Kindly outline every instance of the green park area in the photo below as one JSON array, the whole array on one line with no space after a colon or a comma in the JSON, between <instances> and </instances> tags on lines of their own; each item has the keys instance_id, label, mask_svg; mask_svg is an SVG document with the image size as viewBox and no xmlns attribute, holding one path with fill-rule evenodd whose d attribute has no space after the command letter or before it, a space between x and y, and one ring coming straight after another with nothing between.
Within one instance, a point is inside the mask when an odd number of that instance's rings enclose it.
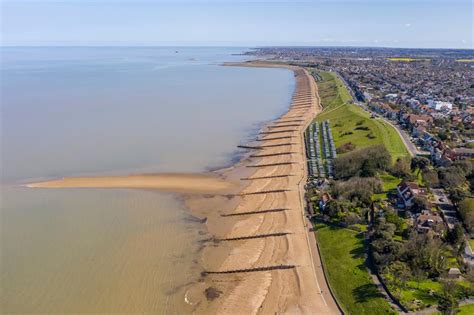
<instances>
[{"instance_id":1,"label":"green park area","mask_svg":"<svg viewBox=\"0 0 474 315\"><path fill-rule=\"evenodd\" d=\"M333 72L318 72L322 80L318 82L319 90L323 111L317 116L316 121L320 121L329 120L331 126L335 144L340 154L344 152L344 148L349 148L352 150L358 149L374 145L383 144L390 153L394 161L400 157L408 156L409 154L402 140L394 127L382 120L377 118L371 118L371 115L355 104L351 104L352 99L346 88L339 78Z\"/></svg>"},{"instance_id":2,"label":"green park area","mask_svg":"<svg viewBox=\"0 0 474 315\"><path fill-rule=\"evenodd\" d=\"M470 315L474 314L474 304L467 304L460 307L459 307L457 315Z\"/></svg>"},{"instance_id":3,"label":"green park area","mask_svg":"<svg viewBox=\"0 0 474 315\"><path fill-rule=\"evenodd\" d=\"M395 314L390 306L373 282L369 273L365 266L365 260L364 241L363 234L349 229L333 226L323 223L317 223L315 226L316 235L319 244L324 265L326 269L330 284L335 294L337 299L347 314Z\"/></svg>"}]
</instances>

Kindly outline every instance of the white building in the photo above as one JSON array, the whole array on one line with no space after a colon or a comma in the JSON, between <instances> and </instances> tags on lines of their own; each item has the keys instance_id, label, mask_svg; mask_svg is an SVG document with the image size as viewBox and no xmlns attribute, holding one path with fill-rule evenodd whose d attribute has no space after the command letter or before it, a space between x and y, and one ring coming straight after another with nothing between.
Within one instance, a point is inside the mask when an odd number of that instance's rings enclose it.
<instances>
[{"instance_id":1,"label":"white building","mask_svg":"<svg viewBox=\"0 0 474 315\"><path fill-rule=\"evenodd\" d=\"M428 100L428 102L427 102L429 107L438 111L447 110L451 111L453 106L453 104L449 102L440 101Z\"/></svg>"}]
</instances>

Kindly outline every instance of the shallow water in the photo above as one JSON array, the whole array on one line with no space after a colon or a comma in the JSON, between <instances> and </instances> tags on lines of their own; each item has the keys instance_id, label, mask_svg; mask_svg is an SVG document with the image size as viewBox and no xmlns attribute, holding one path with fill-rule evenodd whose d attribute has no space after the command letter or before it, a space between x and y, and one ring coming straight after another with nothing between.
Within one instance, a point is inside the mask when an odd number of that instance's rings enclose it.
<instances>
[{"instance_id":1,"label":"shallow water","mask_svg":"<svg viewBox=\"0 0 474 315\"><path fill-rule=\"evenodd\" d=\"M189 311L183 297L187 283L197 280L200 271L195 262L203 227L191 218L176 195L150 191L107 189L40 190L21 188L18 184L38 179L68 176L160 172L197 172L229 164L236 153L235 146L253 134L262 122L276 117L288 107L294 85L292 72L280 69L221 67L220 62L242 60L242 56L231 55L245 49L211 48L2 48L2 138L1 303L3 312L54 313L89 312L178 313Z\"/></svg>"}]
</instances>

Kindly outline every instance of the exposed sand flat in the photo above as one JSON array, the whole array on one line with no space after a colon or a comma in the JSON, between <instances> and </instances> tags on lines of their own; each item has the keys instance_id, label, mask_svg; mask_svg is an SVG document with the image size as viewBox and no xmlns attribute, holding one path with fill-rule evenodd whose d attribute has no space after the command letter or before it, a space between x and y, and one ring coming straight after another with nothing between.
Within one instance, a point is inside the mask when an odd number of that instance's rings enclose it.
<instances>
[{"instance_id":1,"label":"exposed sand flat","mask_svg":"<svg viewBox=\"0 0 474 315\"><path fill-rule=\"evenodd\" d=\"M304 205L303 197L306 172L303 132L320 109L316 85L312 77L302 68L258 62L231 65L259 67L285 67L294 71L296 79L296 88L292 105L286 114L273 122L283 123L283 127L292 129L276 134L272 131L279 131L280 125L270 123L260 134L258 144L261 150L254 150L248 159L231 169L223 172L224 176L231 179L240 178L243 183L239 196L232 199L228 204L216 201L215 207L204 213L208 218L207 225L211 234L217 235L221 238L239 240L222 242L206 247L202 260L203 268L209 271L225 271L284 265L295 265L294 269L207 275L205 279L205 287L218 290L222 294L213 300L199 299L200 303L196 311L203 314L273 314L277 313L338 314L338 310L328 291L319 261L314 267L312 254L319 258L315 247L314 236L308 234L310 226L306 224L303 211ZM190 207L196 209L199 202L192 199L188 202ZM240 173L255 165L260 166L250 168L253 172L244 176ZM250 238L250 236L271 235L267 237ZM216 212L225 214L216 216Z\"/></svg>"},{"instance_id":2,"label":"exposed sand flat","mask_svg":"<svg viewBox=\"0 0 474 315\"><path fill-rule=\"evenodd\" d=\"M272 267L264 271L243 272L219 274L208 274L200 282L188 288L185 300L194 305L196 314L273 314L277 313L292 314L340 314L329 292L323 274L313 236L304 216L304 186L307 172L303 133L307 126L320 110L317 87L312 77L302 68L264 62L252 62L231 65L257 67L284 67L294 71L296 83L292 104L287 112L263 129L256 140L247 146L251 151L249 157L235 166L210 175L182 174L162 174L90 177L73 177L28 184L31 188L122 188L155 189L189 194L186 203L193 212L207 218L206 225L216 242L211 241L203 248L200 263L204 271L217 272ZM277 269L284 265L292 268Z\"/></svg>"},{"instance_id":3,"label":"exposed sand flat","mask_svg":"<svg viewBox=\"0 0 474 315\"><path fill-rule=\"evenodd\" d=\"M33 183L27 184L26 187L35 188L122 188L153 189L184 193L204 193L209 194L223 192L227 192L235 186L232 182L224 180L216 176L211 175L189 174L151 174L149 175L104 176L90 177L72 177Z\"/></svg>"}]
</instances>

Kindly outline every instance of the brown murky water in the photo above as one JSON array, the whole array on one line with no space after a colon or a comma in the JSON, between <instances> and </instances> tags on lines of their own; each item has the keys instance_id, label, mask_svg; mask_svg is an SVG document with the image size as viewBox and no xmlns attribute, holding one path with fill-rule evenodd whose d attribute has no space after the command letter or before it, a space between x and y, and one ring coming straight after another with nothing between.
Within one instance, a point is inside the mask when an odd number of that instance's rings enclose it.
<instances>
[{"instance_id":1,"label":"brown murky water","mask_svg":"<svg viewBox=\"0 0 474 315\"><path fill-rule=\"evenodd\" d=\"M187 313L192 308L184 302L185 288L199 276L200 268L196 263L205 228L190 215L177 195L144 190L100 189L43 190L22 188L18 184L37 179L90 174L97 175L143 172L199 172L211 168L229 164L235 156L235 146L257 129L260 123L278 116L288 105L294 83L292 72L280 69L221 67L216 63L241 59L230 54L241 51L236 49L198 48L181 49L178 55L173 48L12 48L2 50L2 129L1 290L0 301L1 311L7 313Z\"/></svg>"}]
</instances>

